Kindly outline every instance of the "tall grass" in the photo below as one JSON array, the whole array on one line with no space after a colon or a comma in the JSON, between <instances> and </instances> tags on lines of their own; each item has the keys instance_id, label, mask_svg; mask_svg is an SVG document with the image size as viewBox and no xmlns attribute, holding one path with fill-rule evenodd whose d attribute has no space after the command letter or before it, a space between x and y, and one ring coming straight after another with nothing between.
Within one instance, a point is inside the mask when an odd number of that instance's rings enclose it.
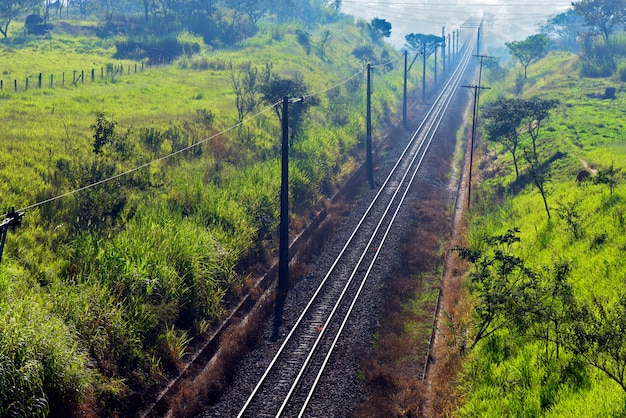
<instances>
[{"instance_id":1,"label":"tall grass","mask_svg":"<svg viewBox=\"0 0 626 418\"><path fill-rule=\"evenodd\" d=\"M363 159L365 88L362 75L334 90L324 91L359 71L360 63L350 54L361 31L346 22L325 27L336 35L322 56L313 49L309 57L296 41L295 27L273 26L244 42L240 50L214 52L207 48L192 56L199 40L186 34L177 40L191 49L172 66L151 67L141 72L59 86L0 92L4 139L0 144L0 195L4 204L22 207L41 202L203 141L202 145L115 180L27 210L22 228L10 233L0 271L0 320L7 324L0 328L0 364L18 392L0 391L0 416L15 399L20 399L18 415L42 415L81 410L105 416L134 414L144 396L177 372L200 334L221 318L235 301L248 265L272 262L276 250L280 177L280 124L273 111L265 112L236 129L214 135L236 123L235 97L230 83L232 72L244 65L262 67L271 62L275 74L286 78L301 74L312 94L319 93L320 105L311 109L291 149L290 184L294 225L303 225L324 196ZM54 73L98 66L134 65L132 61L114 60L114 43L84 36L56 35L42 43L28 37L0 52L12 63L5 75L16 79ZM377 128L388 122L396 106L402 76L398 68L377 74L373 114ZM97 115L115 123L114 131L95 154L94 128ZM386 47L379 45L375 49L381 58Z\"/></svg>"}]
</instances>

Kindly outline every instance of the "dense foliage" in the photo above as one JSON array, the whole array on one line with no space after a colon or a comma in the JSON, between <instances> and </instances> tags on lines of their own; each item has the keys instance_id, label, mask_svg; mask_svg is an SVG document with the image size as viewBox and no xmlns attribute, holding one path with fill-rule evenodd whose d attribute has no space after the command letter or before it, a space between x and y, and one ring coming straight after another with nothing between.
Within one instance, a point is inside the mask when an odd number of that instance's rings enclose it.
<instances>
[{"instance_id":1,"label":"dense foliage","mask_svg":"<svg viewBox=\"0 0 626 418\"><path fill-rule=\"evenodd\" d=\"M0 196L2 204L25 208L23 226L9 233L0 267L0 415L61 416L83 413L104 416L133 415L168 378L176 374L197 337L214 325L246 288L248 266L271 263L277 247L280 125L272 103L275 94L308 95L291 138L290 186L294 229L302 225L316 206L362 159L365 93L362 64L350 52L360 43L371 46L373 63L388 61L393 51L372 35L369 24L342 18L336 10L306 2L311 11L305 22L296 22L294 11L285 9L289 23L281 25L248 16L261 30L245 40L237 34L238 51L214 51L198 36L186 31L175 33L176 44L189 46L171 65L146 67L145 72L129 70L137 61L115 59L117 38L108 38L91 22L53 21L60 30L44 41L29 34L7 39L0 55L11 64L2 76L20 80L41 73L59 75L77 69L107 69L106 76L74 82L0 92L4 138L0 145ZM380 70L372 111L375 127L389 120L402 87L401 73L389 65ZM104 9L106 30L133 28L134 16L120 17L118 9ZM146 10L152 24L194 22L181 18L169 19L175 9ZM302 48L298 30L309 33L309 52ZM91 2L71 2L89 15ZM319 27L331 13L337 22ZM236 28L242 13L227 19ZM176 12L183 13L190 2L181 2Z\"/></svg>"}]
</instances>

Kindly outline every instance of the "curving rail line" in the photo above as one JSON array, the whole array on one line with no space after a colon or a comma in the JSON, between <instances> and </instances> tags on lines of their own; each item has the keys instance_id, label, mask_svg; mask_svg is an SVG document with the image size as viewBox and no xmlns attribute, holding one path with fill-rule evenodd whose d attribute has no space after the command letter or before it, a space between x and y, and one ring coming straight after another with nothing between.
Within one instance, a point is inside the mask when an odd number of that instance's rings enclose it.
<instances>
[{"instance_id":1,"label":"curving rail line","mask_svg":"<svg viewBox=\"0 0 626 418\"><path fill-rule=\"evenodd\" d=\"M465 47L459 63L431 107L343 247L313 295L296 321L240 411L237 417L258 416L304 416L326 366L356 304L401 207L420 168L431 143L470 62L472 48ZM359 260L349 264L347 260ZM468 44L473 45L471 39Z\"/></svg>"}]
</instances>

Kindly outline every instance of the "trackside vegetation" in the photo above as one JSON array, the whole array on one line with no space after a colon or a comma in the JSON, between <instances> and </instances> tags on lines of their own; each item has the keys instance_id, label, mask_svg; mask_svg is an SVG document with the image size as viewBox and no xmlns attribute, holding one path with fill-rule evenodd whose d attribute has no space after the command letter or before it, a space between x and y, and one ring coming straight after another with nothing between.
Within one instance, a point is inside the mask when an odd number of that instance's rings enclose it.
<instances>
[{"instance_id":1,"label":"trackside vegetation","mask_svg":"<svg viewBox=\"0 0 626 418\"><path fill-rule=\"evenodd\" d=\"M626 250L626 143L624 137L623 109L626 104L626 87L617 70L607 76L587 77L590 62L599 63L602 59L559 51L553 51L528 66L527 79L520 83L519 66L505 74L496 66L486 70L486 83L493 88L481 97L481 106L491 118L502 104L540 99L550 103L549 116L516 127L519 138L517 163L508 144L497 140L498 129L486 119L480 148L479 183L473 196L465 245L455 249L468 266L465 302L473 307L472 314L455 319L457 347L465 361L458 379L458 416L623 416L626 406L626 312L625 308ZM618 42L624 34L613 34L611 42ZM540 175L543 189L536 184Z\"/></svg>"},{"instance_id":2,"label":"trackside vegetation","mask_svg":"<svg viewBox=\"0 0 626 418\"><path fill-rule=\"evenodd\" d=\"M177 374L192 346L246 290L248 267L271 264L277 250L278 204L280 173L280 123L270 98L275 85L297 86L308 107L293 110L299 117L291 133L290 189L293 229L303 226L320 204L363 159L365 128L364 56L352 54L356 47L369 46L367 60L375 66L376 77L372 111L375 128L389 123L402 95L402 74L397 52L386 46L367 22L355 22L335 9L316 6L308 21L263 19L254 22L254 31L240 32L251 23L238 14L233 23L237 37L208 43L209 35L180 31L173 39L182 48L180 55L151 63L149 36L141 35L140 57L127 54L132 39L119 29L136 21L112 14L106 24L75 20L54 20L55 32L45 38L25 33L16 21L0 46L0 56L10 64L1 78L8 80L94 68L114 69L147 62L144 72L118 74L78 83L0 91L3 137L0 143L0 204L4 209L25 208L22 226L9 233L0 267L0 416L130 416L146 405L167 380ZM226 36L228 27L221 27L219 33Z\"/></svg>"}]
</instances>

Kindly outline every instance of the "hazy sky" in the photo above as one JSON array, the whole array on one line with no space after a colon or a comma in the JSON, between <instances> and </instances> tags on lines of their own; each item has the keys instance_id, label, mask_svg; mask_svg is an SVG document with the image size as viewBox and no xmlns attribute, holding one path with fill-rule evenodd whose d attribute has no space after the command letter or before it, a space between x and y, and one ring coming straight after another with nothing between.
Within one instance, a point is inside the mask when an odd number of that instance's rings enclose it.
<instances>
[{"instance_id":1,"label":"hazy sky","mask_svg":"<svg viewBox=\"0 0 626 418\"><path fill-rule=\"evenodd\" d=\"M424 33L441 35L442 26L446 26L446 34L459 28L468 18L485 16L485 39L490 38L490 43L499 45L512 40L522 40L538 31L538 25L544 23L549 15L562 12L571 7L571 1L555 0L439 0L342 0L341 10L345 13L369 20L375 17L384 18L392 24L392 35L388 41L398 48L402 48L405 43L404 38L407 33Z\"/></svg>"}]
</instances>

